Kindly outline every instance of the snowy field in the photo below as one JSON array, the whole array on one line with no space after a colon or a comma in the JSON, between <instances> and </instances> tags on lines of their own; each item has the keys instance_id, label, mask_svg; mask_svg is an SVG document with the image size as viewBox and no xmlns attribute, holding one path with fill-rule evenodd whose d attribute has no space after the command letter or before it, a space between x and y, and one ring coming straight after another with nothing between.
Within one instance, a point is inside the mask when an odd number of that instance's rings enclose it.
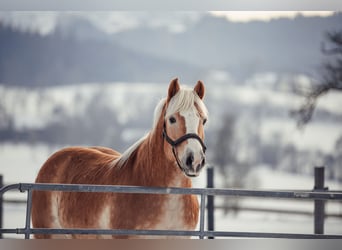
<instances>
[{"instance_id":1,"label":"snowy field","mask_svg":"<svg viewBox=\"0 0 342 250\"><path fill-rule=\"evenodd\" d=\"M261 232L294 233L313 233L313 216L293 215L261 212L241 211L237 213L231 212L226 214L221 210L217 209L215 213L215 229L222 231ZM1 172L5 177L5 183L22 182L33 182L36 175L41 165L46 159L57 148L50 148L41 144L33 145L17 144L5 144L0 146L0 160ZM252 183L257 183L257 189L298 189L311 190L313 187L313 177L296 175L270 170L269 168L260 166L255 168L251 173L249 177ZM282 199L246 198L240 201L241 206L255 207L260 208L286 209L313 212L313 202ZM4 228L17 228L24 227L25 215L25 206L21 205L5 204L4 211ZM342 218L327 218L325 224L325 232L331 234L342 234ZM336 213L342 215L342 203L333 202L329 202L326 209L328 213ZM202 175L194 180L194 187L206 187L206 175L204 171ZM14 198L25 199L27 195L17 192L11 192L5 195L5 198ZM330 190L342 190L342 185L338 183L327 181L326 184ZM216 183L221 183L220 176L216 175ZM15 235L4 235L7 237L20 237ZM216 205L222 202L216 198Z\"/></svg>"}]
</instances>

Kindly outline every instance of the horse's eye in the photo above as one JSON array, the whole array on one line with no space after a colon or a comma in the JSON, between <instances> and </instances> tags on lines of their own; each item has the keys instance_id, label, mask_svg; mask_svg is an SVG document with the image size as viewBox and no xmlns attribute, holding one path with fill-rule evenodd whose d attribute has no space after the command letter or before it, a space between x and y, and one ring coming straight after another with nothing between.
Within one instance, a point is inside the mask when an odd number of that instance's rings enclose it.
<instances>
[{"instance_id":1,"label":"horse's eye","mask_svg":"<svg viewBox=\"0 0 342 250\"><path fill-rule=\"evenodd\" d=\"M176 122L176 118L174 118L173 116L169 118L169 122L172 124Z\"/></svg>"},{"instance_id":2,"label":"horse's eye","mask_svg":"<svg viewBox=\"0 0 342 250\"><path fill-rule=\"evenodd\" d=\"M207 121L207 119L205 117L203 120L203 125L205 125Z\"/></svg>"}]
</instances>

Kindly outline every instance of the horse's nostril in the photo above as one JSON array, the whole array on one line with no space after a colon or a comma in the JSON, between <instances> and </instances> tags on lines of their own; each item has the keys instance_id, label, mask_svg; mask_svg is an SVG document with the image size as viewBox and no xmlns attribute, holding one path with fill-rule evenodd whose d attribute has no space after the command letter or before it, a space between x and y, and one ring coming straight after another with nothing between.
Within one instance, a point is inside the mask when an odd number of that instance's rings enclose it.
<instances>
[{"instance_id":1,"label":"horse's nostril","mask_svg":"<svg viewBox=\"0 0 342 250\"><path fill-rule=\"evenodd\" d=\"M187 158L186 161L186 165L190 167L191 167L194 160L194 156L193 153L190 153Z\"/></svg>"},{"instance_id":2,"label":"horse's nostril","mask_svg":"<svg viewBox=\"0 0 342 250\"><path fill-rule=\"evenodd\" d=\"M205 164L205 158L203 158L201 164L201 166L204 166Z\"/></svg>"}]
</instances>

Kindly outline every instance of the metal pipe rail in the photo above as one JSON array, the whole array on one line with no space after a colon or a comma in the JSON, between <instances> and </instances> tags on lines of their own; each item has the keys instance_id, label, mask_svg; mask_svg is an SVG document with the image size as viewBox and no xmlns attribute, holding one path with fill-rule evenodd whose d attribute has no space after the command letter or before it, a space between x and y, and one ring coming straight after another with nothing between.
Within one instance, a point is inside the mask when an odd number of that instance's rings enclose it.
<instances>
[{"instance_id":1,"label":"metal pipe rail","mask_svg":"<svg viewBox=\"0 0 342 250\"><path fill-rule=\"evenodd\" d=\"M27 192L27 197L26 220L25 228L7 229L0 229L0 234L6 233L25 234L25 239L29 239L31 234L91 234L114 235L133 235L176 236L198 236L201 240L205 237L247 237L270 238L325 239L342 239L342 235L314 234L298 234L276 233L240 232L210 231L204 230L205 206L207 196L239 196L250 197L273 198L298 199L321 200L342 201L342 191L327 191L281 190L270 191L260 190L230 189L204 188L169 188L149 187L127 186L105 185L87 185L65 184L42 184L20 183L6 186L0 189L0 198L6 192L13 189L17 189L21 192ZM31 228L30 223L31 217L32 195L32 190L49 191L86 192L104 192L148 194L192 194L200 196L200 223L199 230L195 231L171 230L132 230L110 229L62 229L40 228Z\"/></svg>"}]
</instances>

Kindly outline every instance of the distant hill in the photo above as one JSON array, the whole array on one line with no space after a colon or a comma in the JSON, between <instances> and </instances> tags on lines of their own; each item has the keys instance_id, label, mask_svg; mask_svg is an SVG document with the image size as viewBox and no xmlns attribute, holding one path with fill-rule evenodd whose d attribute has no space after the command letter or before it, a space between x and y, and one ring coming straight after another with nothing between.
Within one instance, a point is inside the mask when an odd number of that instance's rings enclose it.
<instances>
[{"instance_id":1,"label":"distant hill","mask_svg":"<svg viewBox=\"0 0 342 250\"><path fill-rule=\"evenodd\" d=\"M72 83L95 82L124 81L136 82L143 81L164 81L181 74L190 76L200 69L184 63L179 63L166 58L160 58L125 48L113 41L93 39L84 39L64 33L59 30L50 35L44 36L34 33L19 31L9 27L0 26L0 84L15 85L39 86L68 84Z\"/></svg>"},{"instance_id":2,"label":"distant hill","mask_svg":"<svg viewBox=\"0 0 342 250\"><path fill-rule=\"evenodd\" d=\"M321 44L327 31L342 29L342 13L326 17L308 17L298 16L293 19L282 18L273 20L269 22L257 21L246 23L231 22L223 18L209 15L205 16L196 24L192 26L184 33L170 33L163 29L138 29L125 31L114 35L114 40L127 47L150 54L183 62L207 68L213 68L226 70L238 75L247 76L256 72L265 71L294 73L310 73L315 70L323 58L320 49Z\"/></svg>"},{"instance_id":3,"label":"distant hill","mask_svg":"<svg viewBox=\"0 0 342 250\"><path fill-rule=\"evenodd\" d=\"M138 82L164 82L178 75L184 82L193 82L204 77L208 70L217 69L232 73L234 77L240 77L245 78L257 72L296 73L312 74L324 59L319 49L327 31L341 29L342 13L327 17L305 17L299 16L293 19L282 18L266 22L257 21L246 23L234 23L220 17L205 15L182 32L174 33L164 28L141 26L110 35L100 30L88 20L73 16L68 19L60 19L56 28L50 35L42 36L37 33L27 32L0 24L0 84L15 85L41 86L88 82L104 82L115 81Z\"/></svg>"}]
</instances>

